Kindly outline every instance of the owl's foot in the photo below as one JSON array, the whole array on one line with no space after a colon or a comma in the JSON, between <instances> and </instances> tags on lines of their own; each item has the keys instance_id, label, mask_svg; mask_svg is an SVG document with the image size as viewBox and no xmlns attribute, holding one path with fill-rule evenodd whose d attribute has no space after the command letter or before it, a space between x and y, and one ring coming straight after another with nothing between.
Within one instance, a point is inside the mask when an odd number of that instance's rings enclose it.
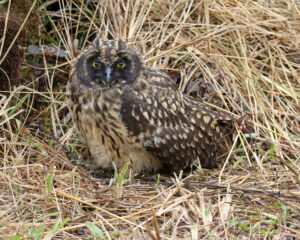
<instances>
[{"instance_id":1,"label":"owl's foot","mask_svg":"<svg viewBox=\"0 0 300 240\"><path fill-rule=\"evenodd\" d=\"M70 162L75 165L84 167L86 170L91 171L95 171L96 167L96 165L94 163L90 162L77 158L72 158L71 157Z\"/></svg>"},{"instance_id":2,"label":"owl's foot","mask_svg":"<svg viewBox=\"0 0 300 240\"><path fill-rule=\"evenodd\" d=\"M94 178L105 180L108 182L111 180L113 180L114 176L114 170L112 169L107 169L99 168L101 169L97 168L99 169L94 169L90 171L91 174Z\"/></svg>"},{"instance_id":3,"label":"owl's foot","mask_svg":"<svg viewBox=\"0 0 300 240\"><path fill-rule=\"evenodd\" d=\"M112 169L106 169L100 168L95 164L91 162L86 161L78 158L73 158L69 160L72 164L83 167L95 178L102 179L112 179L110 178L114 176L114 170Z\"/></svg>"}]
</instances>

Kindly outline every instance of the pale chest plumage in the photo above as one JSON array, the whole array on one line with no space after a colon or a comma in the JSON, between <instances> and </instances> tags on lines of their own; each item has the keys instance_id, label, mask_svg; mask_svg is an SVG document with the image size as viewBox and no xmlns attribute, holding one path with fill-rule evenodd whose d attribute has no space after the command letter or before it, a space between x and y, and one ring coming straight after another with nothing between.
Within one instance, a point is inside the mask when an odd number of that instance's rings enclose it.
<instances>
[{"instance_id":1,"label":"pale chest plumage","mask_svg":"<svg viewBox=\"0 0 300 240\"><path fill-rule=\"evenodd\" d=\"M135 171L139 172L145 169L152 169L157 170L161 165L159 160L149 152L145 150L141 144L136 142L136 137L128 136L128 130L122 121L121 110L122 102L121 97L122 91L119 89L114 89L112 90L106 91L101 94L84 94L78 97L78 103L72 101L72 97L69 98L69 106L71 106L71 112L77 128L87 145L94 160L96 167L106 168L110 168L115 164L118 169L122 168L125 164L130 162Z\"/></svg>"}]
</instances>

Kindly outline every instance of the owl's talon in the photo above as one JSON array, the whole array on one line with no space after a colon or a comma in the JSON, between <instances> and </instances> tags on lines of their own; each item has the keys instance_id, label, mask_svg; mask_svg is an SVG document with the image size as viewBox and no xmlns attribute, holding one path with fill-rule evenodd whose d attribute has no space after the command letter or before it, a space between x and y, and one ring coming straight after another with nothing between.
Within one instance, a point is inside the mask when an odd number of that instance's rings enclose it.
<instances>
[{"instance_id":1,"label":"owl's talon","mask_svg":"<svg viewBox=\"0 0 300 240\"><path fill-rule=\"evenodd\" d=\"M89 171L94 171L92 170L96 169L96 165L94 163L88 162L78 158L74 158L70 159L70 162L75 165L84 167L85 169Z\"/></svg>"},{"instance_id":2,"label":"owl's talon","mask_svg":"<svg viewBox=\"0 0 300 240\"><path fill-rule=\"evenodd\" d=\"M113 170L109 169L105 169L99 168L93 163L82 160L78 158L74 158L70 159L70 162L75 165L83 167L87 172L95 178L103 179L104 178L111 178L114 174Z\"/></svg>"}]
</instances>

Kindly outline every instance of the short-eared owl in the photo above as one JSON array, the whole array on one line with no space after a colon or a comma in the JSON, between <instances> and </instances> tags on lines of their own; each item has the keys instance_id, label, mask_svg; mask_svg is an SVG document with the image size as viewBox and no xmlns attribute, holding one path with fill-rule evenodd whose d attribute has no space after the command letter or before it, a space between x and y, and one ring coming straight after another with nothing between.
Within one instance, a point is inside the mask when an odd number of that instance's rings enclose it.
<instances>
[{"instance_id":1,"label":"short-eared owl","mask_svg":"<svg viewBox=\"0 0 300 240\"><path fill-rule=\"evenodd\" d=\"M112 168L114 164L120 169L129 161L137 173L146 170L158 170L162 167L173 172L188 167L198 157L203 167L209 168L216 167L217 146L221 136L220 121L232 121L234 117L211 110L198 99L186 95L179 91L176 86L163 71L147 67L142 58L133 47L121 40L102 40L98 38L76 58L71 71L68 92L69 107L76 125L87 145L94 160L94 166L101 168Z\"/></svg>"}]
</instances>

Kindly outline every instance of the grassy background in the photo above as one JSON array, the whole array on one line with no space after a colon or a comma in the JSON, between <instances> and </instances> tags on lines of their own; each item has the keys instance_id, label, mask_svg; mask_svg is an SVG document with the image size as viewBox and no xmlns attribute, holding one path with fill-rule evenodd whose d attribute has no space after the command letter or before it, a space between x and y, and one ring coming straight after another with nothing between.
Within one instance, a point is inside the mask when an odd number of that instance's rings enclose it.
<instances>
[{"instance_id":1,"label":"grassy background","mask_svg":"<svg viewBox=\"0 0 300 240\"><path fill-rule=\"evenodd\" d=\"M245 239L300 239L300 193L299 189L300 147L299 99L300 93L300 2L295 0L241 1L221 0L157 0L89 1L75 0L29 1L23 0L15 4L10 1L1 1L0 15L1 35L4 39L0 43L0 70L1 74L0 117L0 239ZM227 153L220 159L222 163L219 169L209 170L200 168L191 173L168 176L157 175L128 178L125 170L110 179L98 179L93 177L81 167L75 167L70 163L66 151L76 156L87 151L76 135L66 104L65 91L70 65L75 56L98 34L106 39L122 38L140 49L149 65L166 70L182 91L202 99L209 104L237 115L248 117L236 123L231 144L227 144Z\"/></svg>"}]
</instances>

